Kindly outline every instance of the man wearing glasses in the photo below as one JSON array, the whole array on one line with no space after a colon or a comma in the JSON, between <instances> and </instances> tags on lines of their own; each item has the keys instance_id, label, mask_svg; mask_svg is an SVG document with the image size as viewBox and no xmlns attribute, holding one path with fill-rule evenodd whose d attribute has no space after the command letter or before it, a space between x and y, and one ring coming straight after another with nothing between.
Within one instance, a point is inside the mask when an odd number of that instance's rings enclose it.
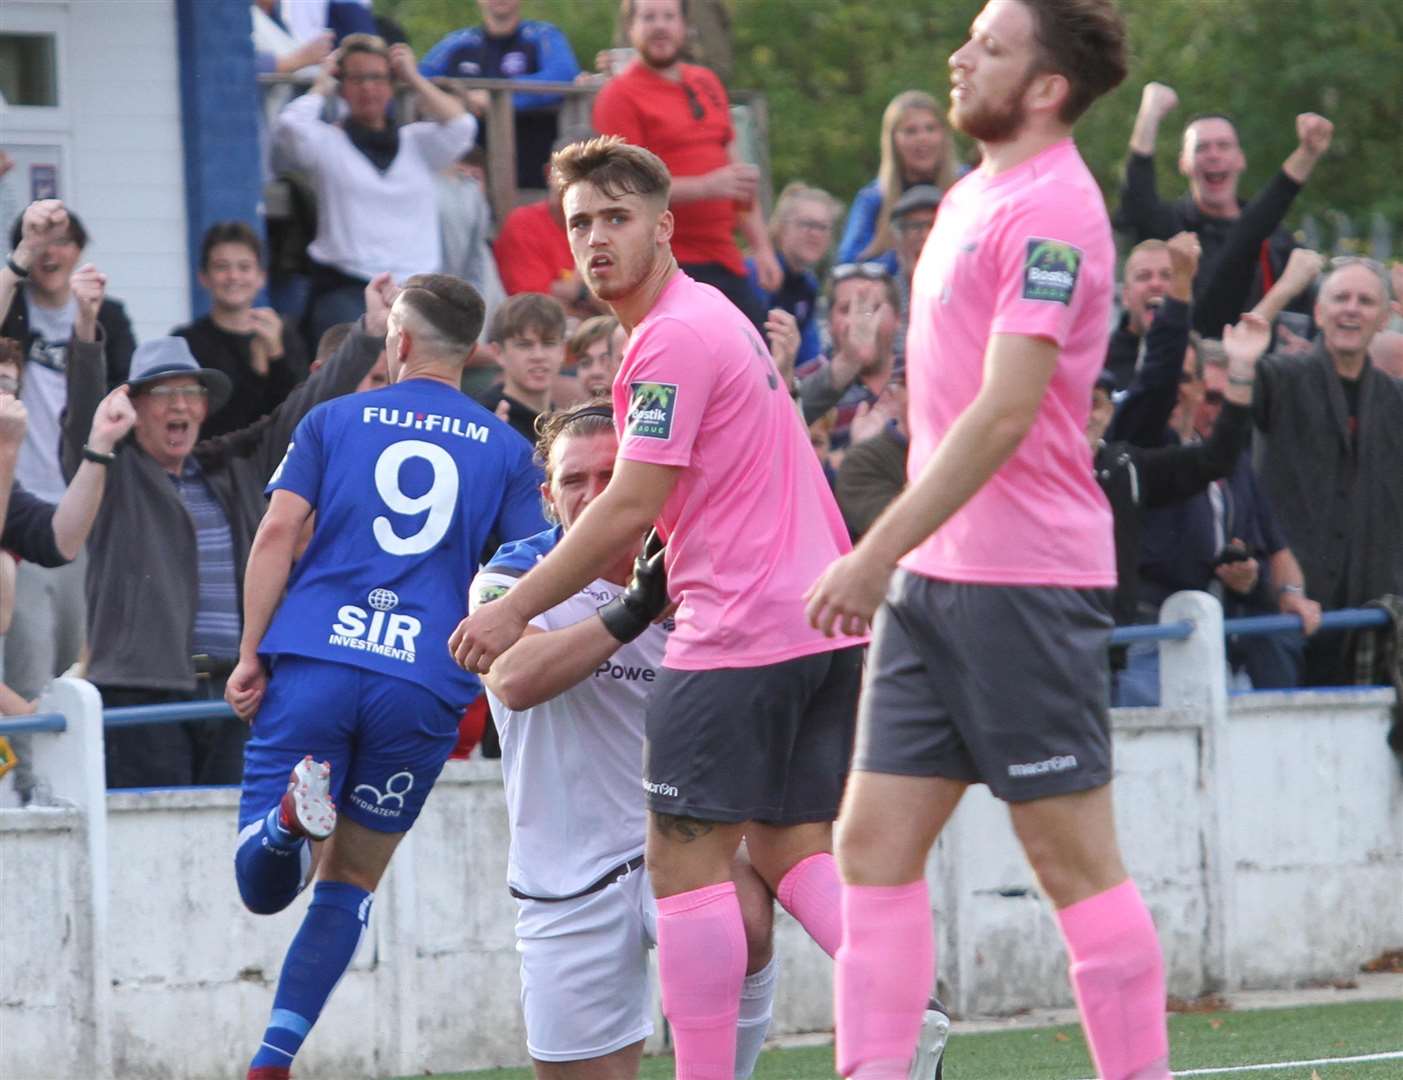
<instances>
[{"instance_id":1,"label":"man wearing glasses","mask_svg":"<svg viewBox=\"0 0 1403 1080\"><path fill-rule=\"evenodd\" d=\"M1262 364L1254 400L1254 418L1258 432L1257 463L1264 486L1304 572L1304 594L1327 610L1358 606L1388 594L1403 593L1403 467L1403 383L1374 367L1369 346L1390 317L1390 284L1382 264L1355 256L1334 259L1320 280L1313 316L1322 334L1307 356L1270 355ZM1306 685L1337 685L1353 681L1346 640L1338 636L1308 641L1303 675ZM1395 748L1403 753L1403 728L1395 728Z\"/></svg>"},{"instance_id":2,"label":"man wearing glasses","mask_svg":"<svg viewBox=\"0 0 1403 1080\"><path fill-rule=\"evenodd\" d=\"M266 506L263 488L286 449L293 427L315 403L353 391L382 350L383 312L376 316L379 292L371 301L369 334L357 329L323 368L291 393L272 415L237 433L197 443L201 422L228 398L231 383L221 371L200 367L184 338L164 337L144 342L134 353L127 385L137 418L130 437L107 454L85 442L106 384L101 362L88 351L69 352L68 407L61 450L69 474L85 460L104 466L110 474L91 535L86 591L90 649L88 672L108 707L220 698L238 654L242 620L239 591L252 537ZM232 720L115 728L106 735L108 787L135 787L239 782L246 725Z\"/></svg>"},{"instance_id":3,"label":"man wearing glasses","mask_svg":"<svg viewBox=\"0 0 1403 1080\"><path fill-rule=\"evenodd\" d=\"M617 135L658 155L672 176L671 210L676 224L671 246L681 268L693 279L718 288L764 334L764 312L746 276L746 267L733 236L738 226L744 234L760 286L768 292L778 291L784 280L757 198L760 176L758 168L740 159L725 89L715 74L706 68L680 62L687 31L685 0L630 0L623 9L630 42L639 58L607 83L596 99L592 125L602 135Z\"/></svg>"}]
</instances>

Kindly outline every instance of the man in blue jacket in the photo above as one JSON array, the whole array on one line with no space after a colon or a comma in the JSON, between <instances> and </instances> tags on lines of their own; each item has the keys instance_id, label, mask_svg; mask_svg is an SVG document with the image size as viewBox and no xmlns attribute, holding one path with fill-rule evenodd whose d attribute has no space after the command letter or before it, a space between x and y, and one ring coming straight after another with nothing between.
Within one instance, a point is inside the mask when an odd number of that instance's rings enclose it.
<instances>
[{"instance_id":1,"label":"man in blue jacket","mask_svg":"<svg viewBox=\"0 0 1403 1080\"><path fill-rule=\"evenodd\" d=\"M478 78L544 82L572 82L581 70L567 38L557 27L545 22L521 19L521 0L477 0L484 24L449 33L426 54L419 67L426 77ZM561 101L558 95L517 92L514 96L516 120L517 187L537 188L558 132L556 109ZM478 139L486 138L482 127Z\"/></svg>"}]
</instances>

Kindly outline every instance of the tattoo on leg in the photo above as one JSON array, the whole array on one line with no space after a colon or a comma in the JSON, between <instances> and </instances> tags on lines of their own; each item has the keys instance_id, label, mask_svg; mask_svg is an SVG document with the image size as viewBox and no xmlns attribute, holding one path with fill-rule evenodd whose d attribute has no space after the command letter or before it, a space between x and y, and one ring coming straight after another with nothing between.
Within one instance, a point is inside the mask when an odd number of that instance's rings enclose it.
<instances>
[{"instance_id":1,"label":"tattoo on leg","mask_svg":"<svg viewBox=\"0 0 1403 1080\"><path fill-rule=\"evenodd\" d=\"M689 843L709 834L715 829L717 823L687 817L655 812L653 816L657 828L660 833L685 843Z\"/></svg>"}]
</instances>

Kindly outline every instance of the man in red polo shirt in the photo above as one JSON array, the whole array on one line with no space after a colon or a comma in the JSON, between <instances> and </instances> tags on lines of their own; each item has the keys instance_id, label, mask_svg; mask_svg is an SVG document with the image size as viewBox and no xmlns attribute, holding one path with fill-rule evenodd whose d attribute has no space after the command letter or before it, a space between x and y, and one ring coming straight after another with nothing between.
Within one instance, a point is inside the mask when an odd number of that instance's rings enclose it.
<instances>
[{"instance_id":1,"label":"man in red polo shirt","mask_svg":"<svg viewBox=\"0 0 1403 1080\"><path fill-rule=\"evenodd\" d=\"M618 135L659 155L673 177L670 207L676 225L671 245L680 266L692 278L718 288L763 332L764 312L749 282L734 234L738 224L756 263L761 285L773 293L784 280L756 198L760 177L758 168L738 159L727 94L718 77L708 69L679 61L687 33L685 0L624 0L624 18L638 59L607 83L594 102L593 123L598 133Z\"/></svg>"}]
</instances>

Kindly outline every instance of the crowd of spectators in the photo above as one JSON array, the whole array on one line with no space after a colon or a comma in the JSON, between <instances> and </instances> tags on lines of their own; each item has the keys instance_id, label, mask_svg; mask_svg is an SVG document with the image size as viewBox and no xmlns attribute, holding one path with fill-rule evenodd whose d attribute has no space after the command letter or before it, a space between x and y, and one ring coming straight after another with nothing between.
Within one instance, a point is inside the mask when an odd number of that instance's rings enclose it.
<instances>
[{"instance_id":1,"label":"crowd of spectators","mask_svg":"<svg viewBox=\"0 0 1403 1080\"><path fill-rule=\"evenodd\" d=\"M646 145L672 169L673 250L686 273L723 291L766 335L855 538L865 532L906 481L904 344L911 280L947 189L966 172L935 97L916 89L895 96L881 117L879 175L854 195L836 245L843 203L819 186L789 182L764 218L760 170L742 158L722 80L685 59L688 30L683 0L625 0L621 17L633 59L607 58L608 76L581 76L570 44L555 26L521 19L520 0L479 0L481 23L448 35L418 63L405 42L386 43L364 3L326 3L310 21L291 19L276 0L258 0L252 15L262 71L307 74L311 88L284 101L269 127L272 172L310 195L316 223L294 260L268 250L256 222L221 222L207 231L198 258L209 313L137 347L123 304L107 295L105 275L82 259L89 237L76 211L52 200L31 205L14 225L0 284L0 512L9 559L0 560L0 623L7 617L0 712L28 710L49 680L80 662L109 705L218 698L237 650L243 565L264 504L262 492L299 418L320 401L385 383L381 338L395 280L441 269L473 282L489 305L485 333L462 387L532 442L541 414L607 393L627 343L624 332L575 275L559 194L549 183L548 153L592 132L558 129L557 96L517 92L517 184L541 198L494 210L481 179L484 96L438 77L598 82L592 129ZM1179 164L1188 192L1171 202L1157 192L1153 162L1160 128L1178 102L1172 88L1145 86L1113 219L1128 252L1104 371L1091 400L1088 460L1116 513L1119 623L1157 621L1160 604L1181 588L1213 591L1230 615L1278 612L1299 616L1307 637L1251 637L1229 643L1235 677L1254 688L1343 683L1353 679L1346 637L1314 634L1323 613L1403 591L1403 334L1394 328L1403 273L1354 256L1330 261L1297 246L1282 220L1333 140L1330 121L1310 113L1297 118L1297 148L1250 201L1237 192L1246 159L1229 116L1197 116L1183 128ZM117 786L237 781L241 726L194 723L108 732L109 781ZM1118 704L1153 704L1159 695L1156 650L1148 644L1112 656ZM397 122L395 90L413 97L418 120Z\"/></svg>"}]
</instances>

